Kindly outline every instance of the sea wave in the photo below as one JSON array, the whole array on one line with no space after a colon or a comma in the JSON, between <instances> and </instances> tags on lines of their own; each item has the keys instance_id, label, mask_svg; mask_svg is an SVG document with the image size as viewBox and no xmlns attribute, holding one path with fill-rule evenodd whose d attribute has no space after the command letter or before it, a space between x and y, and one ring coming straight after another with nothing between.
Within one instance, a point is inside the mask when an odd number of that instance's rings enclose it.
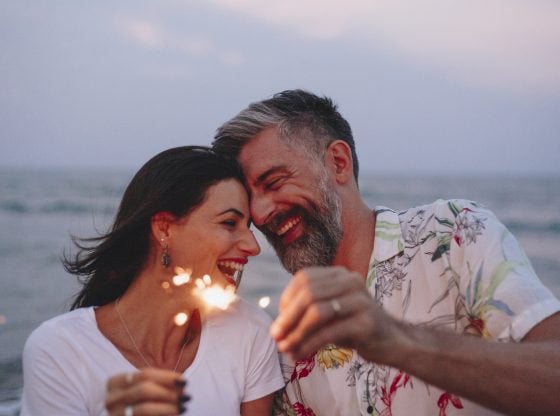
<instances>
[{"instance_id":1,"label":"sea wave","mask_svg":"<svg viewBox=\"0 0 560 416\"><path fill-rule=\"evenodd\" d=\"M526 221L506 221L505 224L508 229L514 234L522 234L520 233L535 234L560 235L560 222L556 221L548 222L537 223L533 223Z\"/></svg>"},{"instance_id":2,"label":"sea wave","mask_svg":"<svg viewBox=\"0 0 560 416\"><path fill-rule=\"evenodd\" d=\"M19 200L10 200L6 201L0 201L0 211L9 214L68 214L113 213L116 209L116 204L107 204L101 207L92 208L92 201L85 201L61 200L39 203L31 201Z\"/></svg>"},{"instance_id":3,"label":"sea wave","mask_svg":"<svg viewBox=\"0 0 560 416\"><path fill-rule=\"evenodd\" d=\"M5 402L0 402L0 416L14 416L18 415L21 409L21 404L19 399L13 399L15 400L3 401Z\"/></svg>"}]
</instances>

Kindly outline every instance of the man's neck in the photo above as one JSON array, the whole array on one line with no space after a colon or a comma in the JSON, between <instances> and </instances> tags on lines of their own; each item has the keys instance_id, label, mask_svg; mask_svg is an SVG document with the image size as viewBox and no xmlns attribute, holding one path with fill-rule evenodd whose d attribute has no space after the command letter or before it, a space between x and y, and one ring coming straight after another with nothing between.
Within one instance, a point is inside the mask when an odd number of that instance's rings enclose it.
<instances>
[{"instance_id":1,"label":"man's neck","mask_svg":"<svg viewBox=\"0 0 560 416\"><path fill-rule=\"evenodd\" d=\"M333 264L343 266L352 271L360 273L365 279L367 275L370 259L374 243L375 213L360 199L352 208L348 210L346 215L343 215L343 236L335 257Z\"/></svg>"}]
</instances>

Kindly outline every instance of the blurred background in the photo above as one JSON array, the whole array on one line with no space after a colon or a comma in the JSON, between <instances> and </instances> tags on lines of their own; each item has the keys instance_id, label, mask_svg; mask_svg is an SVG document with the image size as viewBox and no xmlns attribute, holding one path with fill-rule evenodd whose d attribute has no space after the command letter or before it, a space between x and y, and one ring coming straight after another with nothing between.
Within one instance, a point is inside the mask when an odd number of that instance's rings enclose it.
<instances>
[{"instance_id":1,"label":"blurred background","mask_svg":"<svg viewBox=\"0 0 560 416\"><path fill-rule=\"evenodd\" d=\"M361 165L361 188L371 206L382 205L402 209L443 197L462 197L477 200L492 209L519 239L544 283L560 297L560 24L560 2L546 0L424 1L418 2L357 0L345 1L287 0L272 3L253 0L146 0L101 2L21 0L0 2L0 415L17 414L21 389L21 350L29 332L42 321L65 311L78 287L74 278L65 274L59 260L63 250L70 249L69 234L91 235L108 227L124 186L147 159L167 147L189 144L209 144L217 127L250 103L285 89L301 88L332 97L353 128ZM274 316L278 294L289 279L261 237L264 253L248 265L242 292L251 301L268 294L274 299L267 311Z\"/></svg>"}]
</instances>

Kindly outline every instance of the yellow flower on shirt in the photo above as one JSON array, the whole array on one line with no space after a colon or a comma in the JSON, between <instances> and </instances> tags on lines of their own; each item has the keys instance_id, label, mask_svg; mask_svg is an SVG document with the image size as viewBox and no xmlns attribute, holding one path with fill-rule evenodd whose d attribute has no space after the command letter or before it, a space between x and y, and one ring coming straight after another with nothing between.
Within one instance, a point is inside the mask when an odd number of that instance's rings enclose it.
<instances>
[{"instance_id":1,"label":"yellow flower on shirt","mask_svg":"<svg viewBox=\"0 0 560 416\"><path fill-rule=\"evenodd\" d=\"M342 367L345 363L349 363L353 355L353 350L345 348L339 348L334 345L327 345L319 350L316 354L317 360L321 368L326 369Z\"/></svg>"}]
</instances>

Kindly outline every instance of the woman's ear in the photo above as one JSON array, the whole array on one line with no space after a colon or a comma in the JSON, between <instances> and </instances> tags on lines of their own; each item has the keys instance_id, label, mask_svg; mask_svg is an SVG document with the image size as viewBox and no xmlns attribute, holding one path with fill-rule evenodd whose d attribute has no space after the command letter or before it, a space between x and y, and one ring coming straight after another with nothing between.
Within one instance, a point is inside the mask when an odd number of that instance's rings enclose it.
<instances>
[{"instance_id":1,"label":"woman's ear","mask_svg":"<svg viewBox=\"0 0 560 416\"><path fill-rule=\"evenodd\" d=\"M337 183L344 184L354 177L353 174L353 162L351 149L347 143L341 140L335 140L327 147L326 154L326 164L332 172Z\"/></svg>"},{"instance_id":2,"label":"woman's ear","mask_svg":"<svg viewBox=\"0 0 560 416\"><path fill-rule=\"evenodd\" d=\"M152 216L151 221L151 226L152 234L156 240L161 242L165 242L169 236L169 228L175 219L175 217L172 213L168 212L158 212Z\"/></svg>"}]
</instances>

